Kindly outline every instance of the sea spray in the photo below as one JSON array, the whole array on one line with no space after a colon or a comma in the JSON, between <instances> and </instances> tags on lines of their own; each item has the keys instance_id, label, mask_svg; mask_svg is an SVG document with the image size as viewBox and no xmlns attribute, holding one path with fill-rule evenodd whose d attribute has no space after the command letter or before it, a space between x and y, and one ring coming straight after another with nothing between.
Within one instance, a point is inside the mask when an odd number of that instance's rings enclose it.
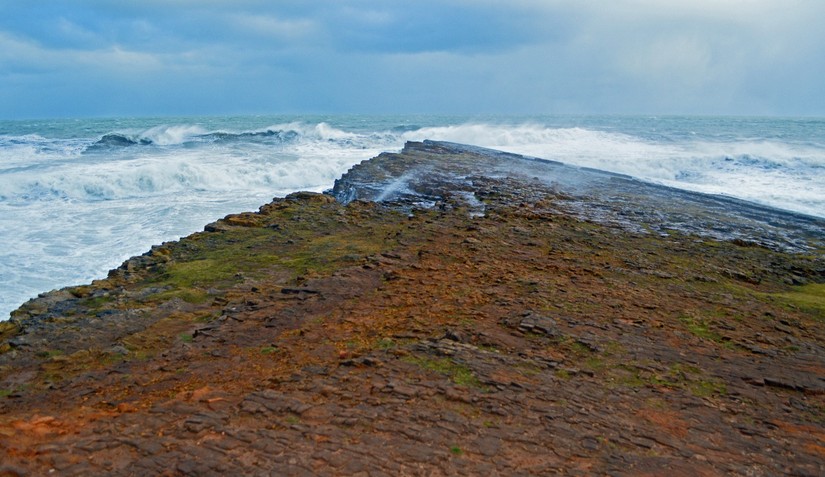
<instances>
[{"instance_id":1,"label":"sea spray","mask_svg":"<svg viewBox=\"0 0 825 477\"><path fill-rule=\"evenodd\" d=\"M413 116L398 117L308 116L304 117L136 118L41 121L0 121L0 239L6 245L0 255L0 319L36 293L101 277L128 257L145 251L154 244L184 236L229 213L253 209L277 196L298 190L325 190L351 166L385 151L399 151L406 141L429 139L466 143L627 174L650 181L693 190L725 194L802 213L825 216L825 119L630 117L495 117L481 118Z\"/></svg>"}]
</instances>

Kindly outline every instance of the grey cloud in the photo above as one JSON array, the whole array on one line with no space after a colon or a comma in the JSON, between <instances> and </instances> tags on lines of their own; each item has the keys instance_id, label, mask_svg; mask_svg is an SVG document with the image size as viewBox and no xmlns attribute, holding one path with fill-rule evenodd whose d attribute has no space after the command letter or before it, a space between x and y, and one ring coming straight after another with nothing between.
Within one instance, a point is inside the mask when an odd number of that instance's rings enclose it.
<instances>
[{"instance_id":1,"label":"grey cloud","mask_svg":"<svg viewBox=\"0 0 825 477\"><path fill-rule=\"evenodd\" d=\"M514 0L332 1L181 0L165 1L56 0L51 2L8 2L7 15L0 20L0 99L8 105L5 114L103 114L101 94L119 98L108 103L123 114L213 112L435 112L576 113L825 114L825 96L819 85L825 70L825 30L817 24L825 15L825 2L752 0L729 2L705 0L620 0L610 1ZM60 83L63 94L41 100L44 85Z\"/></svg>"}]
</instances>

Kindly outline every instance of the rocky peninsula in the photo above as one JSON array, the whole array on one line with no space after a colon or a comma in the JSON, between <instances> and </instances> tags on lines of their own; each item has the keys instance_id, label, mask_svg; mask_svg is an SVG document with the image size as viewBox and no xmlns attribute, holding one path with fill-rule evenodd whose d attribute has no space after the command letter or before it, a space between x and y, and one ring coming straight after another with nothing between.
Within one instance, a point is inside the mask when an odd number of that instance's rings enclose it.
<instances>
[{"instance_id":1,"label":"rocky peninsula","mask_svg":"<svg viewBox=\"0 0 825 477\"><path fill-rule=\"evenodd\" d=\"M45 293L25 304L0 326L0 475L671 475L825 475L825 220L796 215L724 197L697 194L639 182L629 177L462 145L427 141L409 144L398 154L386 153L355 166L327 194L297 193L264 205L258 211L228 216L179 241L158 245L91 284Z\"/></svg>"}]
</instances>

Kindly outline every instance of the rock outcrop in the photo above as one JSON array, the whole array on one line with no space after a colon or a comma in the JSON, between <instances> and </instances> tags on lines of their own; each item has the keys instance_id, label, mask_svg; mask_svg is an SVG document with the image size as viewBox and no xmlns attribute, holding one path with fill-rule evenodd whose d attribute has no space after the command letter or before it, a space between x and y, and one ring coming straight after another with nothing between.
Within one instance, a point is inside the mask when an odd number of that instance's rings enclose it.
<instances>
[{"instance_id":1,"label":"rock outcrop","mask_svg":"<svg viewBox=\"0 0 825 477\"><path fill-rule=\"evenodd\" d=\"M157 246L90 285L50 292L23 305L0 330L0 475L593 475L823 475L825 463L825 222L720 197L688 193L646 184L621 176L455 144L411 142L400 154L384 154L360 164L337 181L330 194L297 193L263 206L256 212L229 216L182 240Z\"/></svg>"}]
</instances>

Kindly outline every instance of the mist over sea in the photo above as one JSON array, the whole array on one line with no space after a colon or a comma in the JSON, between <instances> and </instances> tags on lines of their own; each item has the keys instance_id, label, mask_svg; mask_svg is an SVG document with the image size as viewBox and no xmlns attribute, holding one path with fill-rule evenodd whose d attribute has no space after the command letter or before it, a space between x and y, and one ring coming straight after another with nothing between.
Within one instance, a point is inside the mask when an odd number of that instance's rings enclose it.
<instances>
[{"instance_id":1,"label":"mist over sea","mask_svg":"<svg viewBox=\"0 0 825 477\"><path fill-rule=\"evenodd\" d=\"M351 166L384 151L399 151L407 140L432 139L472 144L630 175L644 180L695 191L723 194L800 213L825 217L825 118L792 118L536 116L527 117L363 116L253 116L235 117L131 118L26 121L0 121L0 243L6 245L0 249L0 320L6 319L11 311L38 293L103 277L128 257L146 252L151 245L182 237L229 213L253 210L275 197L299 190L323 191Z\"/></svg>"}]
</instances>

